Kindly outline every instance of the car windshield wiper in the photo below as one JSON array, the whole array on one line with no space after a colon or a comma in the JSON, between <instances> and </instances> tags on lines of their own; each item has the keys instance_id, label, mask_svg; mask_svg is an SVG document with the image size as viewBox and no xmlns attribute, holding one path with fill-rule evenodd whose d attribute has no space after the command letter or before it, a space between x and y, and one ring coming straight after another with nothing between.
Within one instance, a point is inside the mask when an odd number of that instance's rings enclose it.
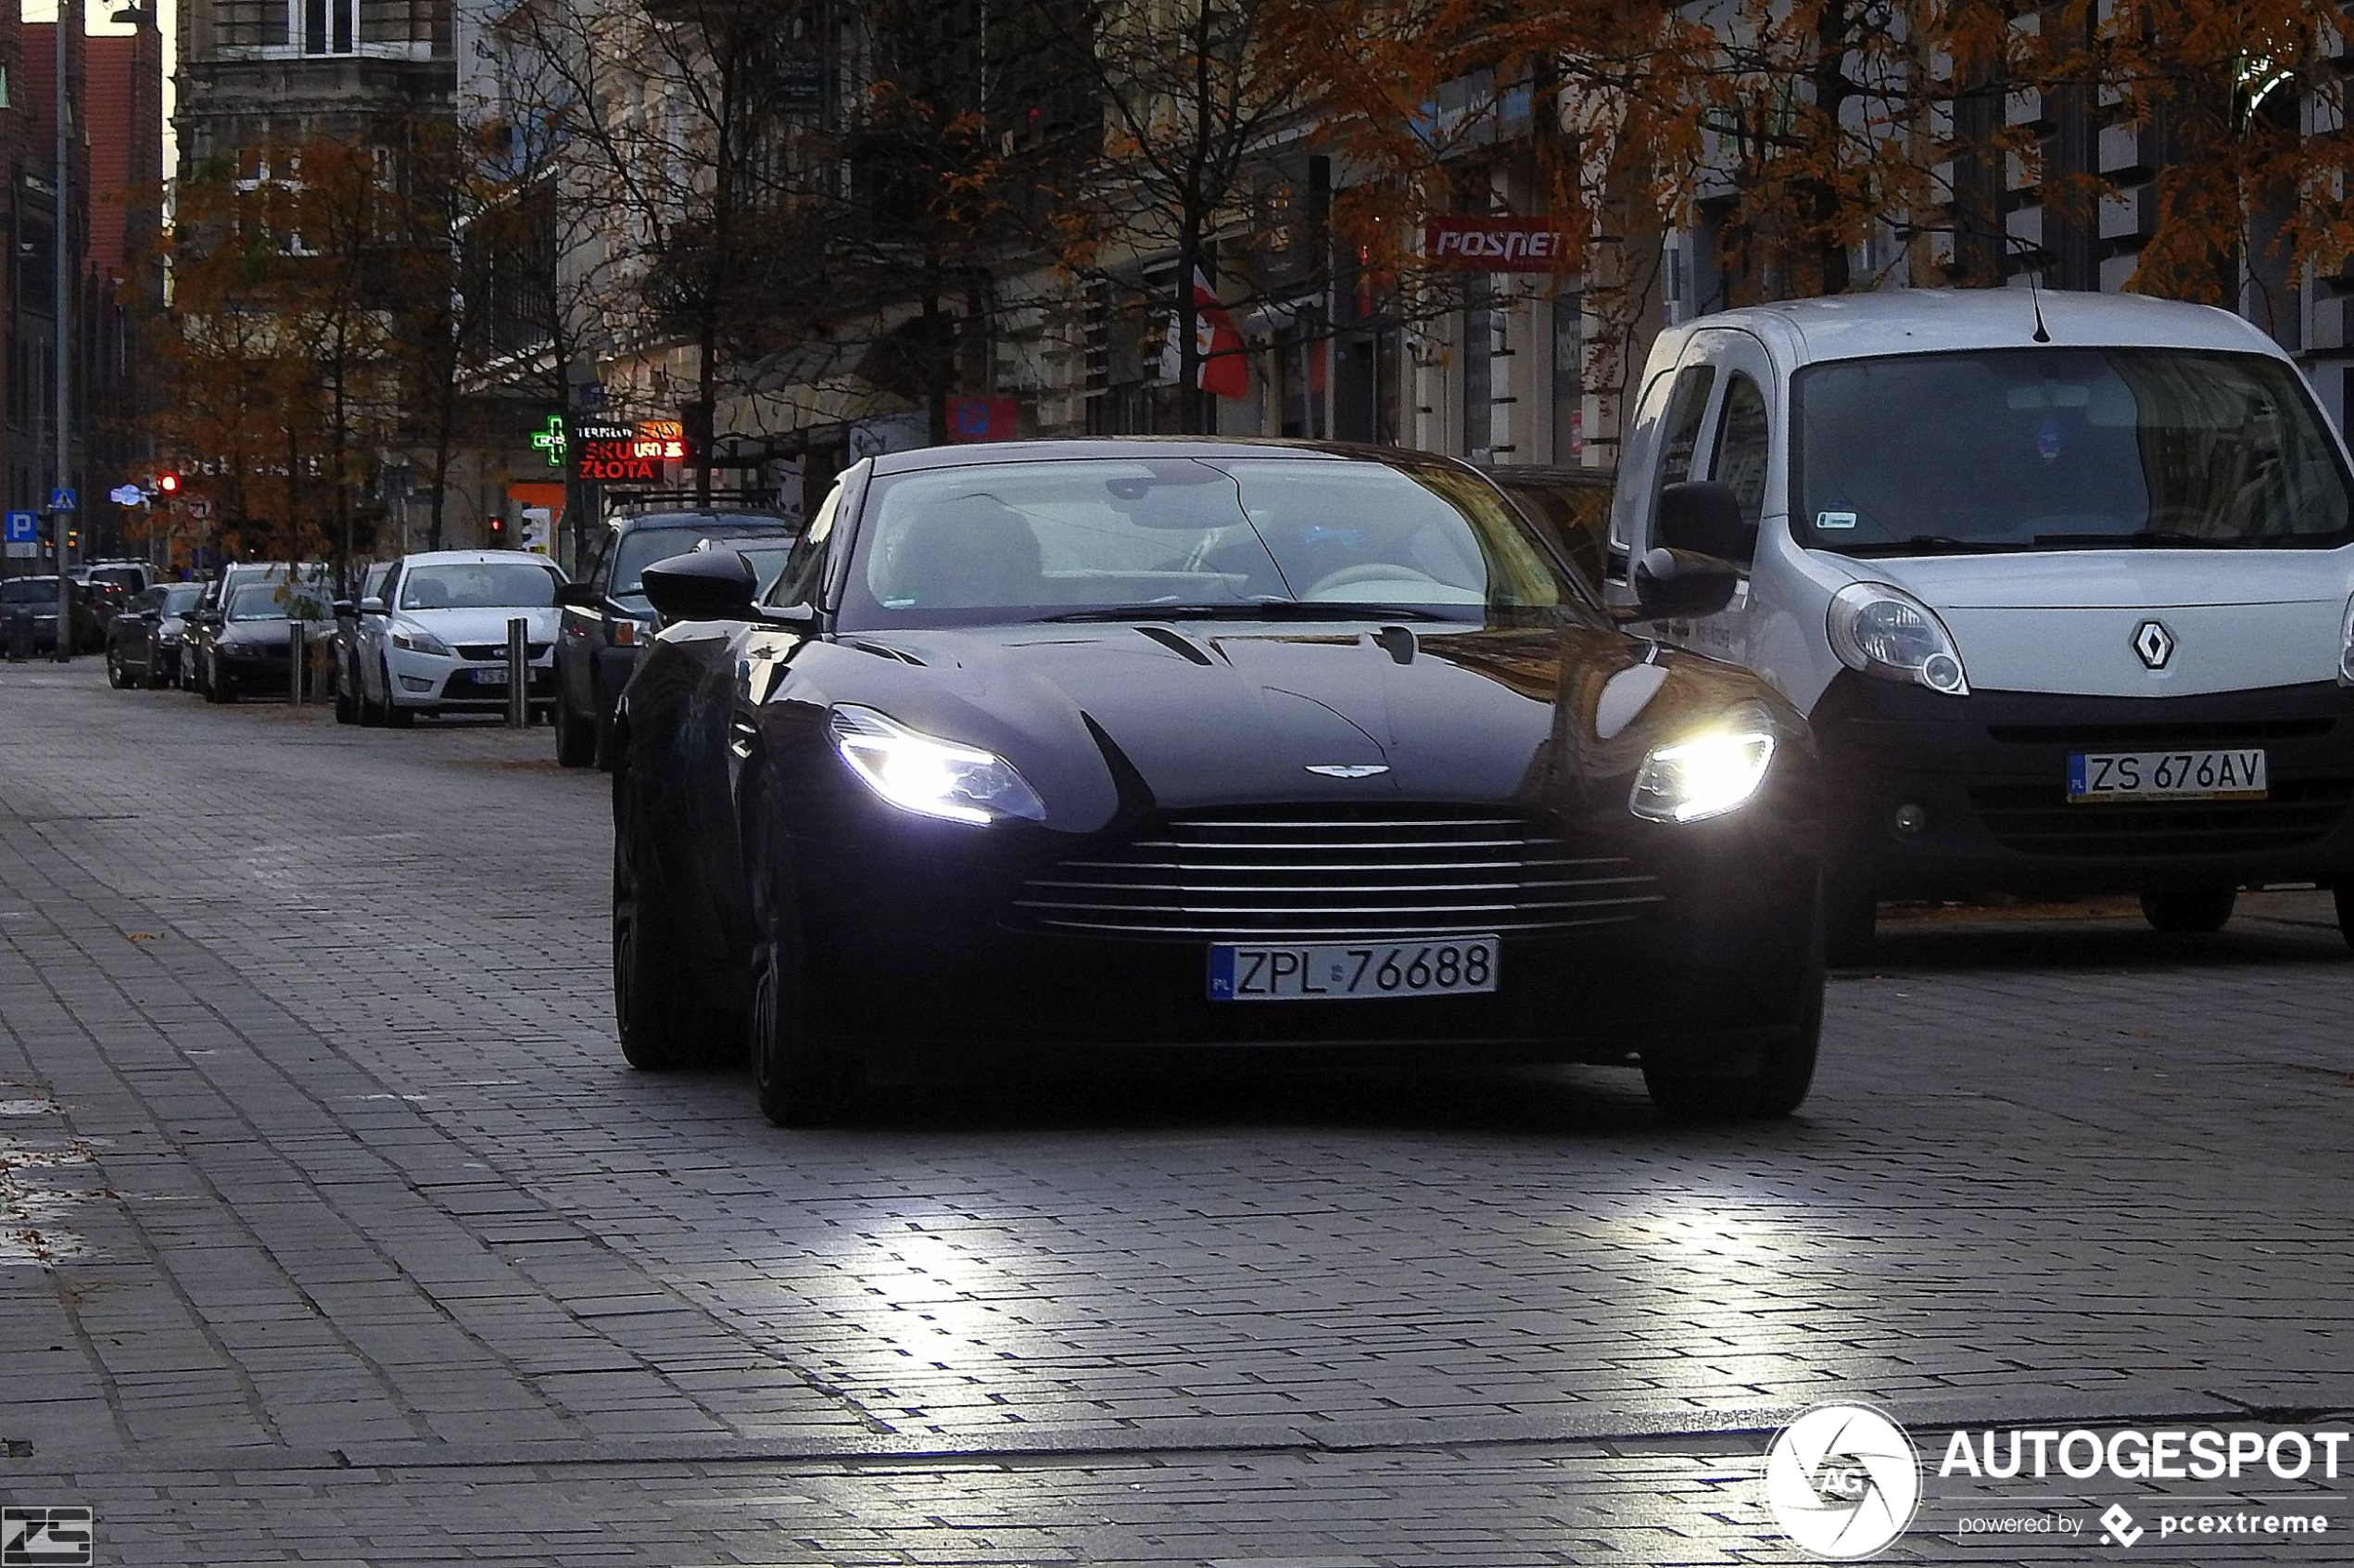
<instances>
[{"instance_id":1,"label":"car windshield wiper","mask_svg":"<svg viewBox=\"0 0 2354 1568\"><path fill-rule=\"evenodd\" d=\"M2220 538L2171 530L2146 529L2121 533L2060 533L2035 536L2033 543L2037 549L2133 548L2175 549L2235 548L2246 540Z\"/></svg>"},{"instance_id":2,"label":"car windshield wiper","mask_svg":"<svg viewBox=\"0 0 2354 1568\"><path fill-rule=\"evenodd\" d=\"M1942 535L1916 535L1903 540L1862 542L1851 547L1823 544L1817 547L1838 553L1859 558L1898 555L1930 554L1966 554L2008 552L2025 550L2029 546L2014 540L1974 540Z\"/></svg>"},{"instance_id":3,"label":"car windshield wiper","mask_svg":"<svg viewBox=\"0 0 2354 1568\"><path fill-rule=\"evenodd\" d=\"M1374 620L1443 621L1450 618L1424 609L1380 603L1306 601L1281 598L1253 601L1198 603L1149 603L1086 608L1041 617L1046 623L1068 623L1202 619L1253 620Z\"/></svg>"}]
</instances>

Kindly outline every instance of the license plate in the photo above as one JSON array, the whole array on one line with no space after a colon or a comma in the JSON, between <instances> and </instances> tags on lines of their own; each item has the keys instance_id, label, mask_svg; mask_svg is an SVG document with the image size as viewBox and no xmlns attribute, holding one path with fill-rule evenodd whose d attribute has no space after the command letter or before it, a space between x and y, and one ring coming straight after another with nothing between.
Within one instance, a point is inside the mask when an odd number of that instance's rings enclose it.
<instances>
[{"instance_id":1,"label":"license plate","mask_svg":"<svg viewBox=\"0 0 2354 1568\"><path fill-rule=\"evenodd\" d=\"M503 687L509 684L509 671L504 668L478 668L472 673L475 684L482 686Z\"/></svg>"},{"instance_id":2,"label":"license plate","mask_svg":"<svg viewBox=\"0 0 2354 1568\"><path fill-rule=\"evenodd\" d=\"M2068 797L2072 803L2147 800L2260 800L2268 795L2267 752L2261 749L2073 754L2069 759Z\"/></svg>"},{"instance_id":3,"label":"license plate","mask_svg":"<svg viewBox=\"0 0 2354 1568\"><path fill-rule=\"evenodd\" d=\"M1493 935L1395 942L1310 944L1214 944L1209 951L1209 998L1215 1002L1355 999L1488 993L1498 990L1500 942Z\"/></svg>"}]
</instances>

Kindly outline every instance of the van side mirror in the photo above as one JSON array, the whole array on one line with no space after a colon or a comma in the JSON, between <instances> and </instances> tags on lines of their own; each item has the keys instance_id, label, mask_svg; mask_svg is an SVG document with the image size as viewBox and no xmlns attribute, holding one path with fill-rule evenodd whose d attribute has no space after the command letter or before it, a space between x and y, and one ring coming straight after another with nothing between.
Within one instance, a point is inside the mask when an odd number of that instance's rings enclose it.
<instances>
[{"instance_id":1,"label":"van side mirror","mask_svg":"<svg viewBox=\"0 0 2354 1568\"><path fill-rule=\"evenodd\" d=\"M1673 551L1715 557L1744 565L1755 556L1756 528L1743 518L1738 499L1728 486L1711 481L1687 481L1666 485L1660 493L1653 533L1654 542Z\"/></svg>"},{"instance_id":2,"label":"van side mirror","mask_svg":"<svg viewBox=\"0 0 2354 1568\"><path fill-rule=\"evenodd\" d=\"M360 601L357 607L359 614L364 616L385 615L388 613L387 606L383 599L376 597L369 597Z\"/></svg>"},{"instance_id":3,"label":"van side mirror","mask_svg":"<svg viewBox=\"0 0 2354 1568\"><path fill-rule=\"evenodd\" d=\"M737 550L716 550L678 554L645 567L641 578L642 589L653 608L666 621L749 620L754 618L753 601L758 588L758 575L750 562Z\"/></svg>"},{"instance_id":4,"label":"van side mirror","mask_svg":"<svg viewBox=\"0 0 2354 1568\"><path fill-rule=\"evenodd\" d=\"M1740 573L1735 563L1719 557L1663 547L1647 550L1634 567L1632 577L1641 620L1677 619L1712 614L1728 607L1738 587Z\"/></svg>"}]
</instances>

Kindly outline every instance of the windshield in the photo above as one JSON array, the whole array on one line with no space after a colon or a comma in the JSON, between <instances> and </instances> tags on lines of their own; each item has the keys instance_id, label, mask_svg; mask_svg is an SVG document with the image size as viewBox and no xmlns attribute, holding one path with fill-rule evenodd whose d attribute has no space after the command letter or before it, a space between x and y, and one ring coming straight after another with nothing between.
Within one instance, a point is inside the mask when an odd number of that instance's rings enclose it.
<instances>
[{"instance_id":1,"label":"windshield","mask_svg":"<svg viewBox=\"0 0 2354 1568\"><path fill-rule=\"evenodd\" d=\"M199 583L184 583L171 586L164 590L158 608L161 614L168 616L182 616L194 609L200 601L203 586Z\"/></svg>"},{"instance_id":2,"label":"windshield","mask_svg":"<svg viewBox=\"0 0 2354 1568\"><path fill-rule=\"evenodd\" d=\"M708 540L752 554L755 568L763 574L764 586L774 578L776 567L781 567L781 554L774 564L762 560L753 540L772 539L780 552L790 547L789 532L781 523L768 522L756 525L730 527L707 524L636 528L625 535L617 548L609 597L643 596L642 573L647 565L694 550L701 542Z\"/></svg>"},{"instance_id":3,"label":"windshield","mask_svg":"<svg viewBox=\"0 0 2354 1568\"><path fill-rule=\"evenodd\" d=\"M2294 368L2263 356L2156 349L2050 348L1874 359L1816 365L1794 378L1797 442L1792 532L1801 543L1852 555L2103 547L2335 547L2354 539L2347 481L2336 451Z\"/></svg>"},{"instance_id":4,"label":"windshield","mask_svg":"<svg viewBox=\"0 0 2354 1568\"><path fill-rule=\"evenodd\" d=\"M136 568L121 567L94 567L89 574L92 582L111 584L136 592L144 587L145 575Z\"/></svg>"},{"instance_id":5,"label":"windshield","mask_svg":"<svg viewBox=\"0 0 2354 1568\"><path fill-rule=\"evenodd\" d=\"M430 610L489 608L540 608L553 606L558 578L551 568L525 562L423 564L409 572L402 582L399 607L405 610Z\"/></svg>"},{"instance_id":6,"label":"windshield","mask_svg":"<svg viewBox=\"0 0 2354 1568\"><path fill-rule=\"evenodd\" d=\"M845 626L952 625L1104 614L1223 613L1345 619L1382 612L1471 621L1572 603L1575 590L1502 499L1474 476L1435 464L1308 457L1183 458L1004 463L907 474L880 480L858 541L842 615Z\"/></svg>"},{"instance_id":7,"label":"windshield","mask_svg":"<svg viewBox=\"0 0 2354 1568\"><path fill-rule=\"evenodd\" d=\"M330 613L326 604L312 591L278 583L259 582L237 587L230 596L225 617L234 623L278 619L324 620Z\"/></svg>"},{"instance_id":8,"label":"windshield","mask_svg":"<svg viewBox=\"0 0 2354 1568\"><path fill-rule=\"evenodd\" d=\"M18 578L0 582L0 603L19 604L32 603L55 606L58 592L57 579L53 576Z\"/></svg>"}]
</instances>

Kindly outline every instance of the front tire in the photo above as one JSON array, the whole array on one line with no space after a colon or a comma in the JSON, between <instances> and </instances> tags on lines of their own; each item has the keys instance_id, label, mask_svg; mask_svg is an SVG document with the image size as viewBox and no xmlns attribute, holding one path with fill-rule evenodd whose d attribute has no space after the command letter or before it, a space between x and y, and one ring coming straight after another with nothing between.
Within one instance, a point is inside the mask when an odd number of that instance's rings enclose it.
<instances>
[{"instance_id":1,"label":"front tire","mask_svg":"<svg viewBox=\"0 0 2354 1568\"><path fill-rule=\"evenodd\" d=\"M107 651L106 664L107 675L110 688L117 689L126 689L133 684L123 667L119 651L110 647Z\"/></svg>"},{"instance_id":2,"label":"front tire","mask_svg":"<svg viewBox=\"0 0 2354 1568\"><path fill-rule=\"evenodd\" d=\"M1874 954L1878 906L1876 897L1863 890L1830 884L1825 891L1823 914L1825 959L1833 966L1858 966L1869 963Z\"/></svg>"},{"instance_id":3,"label":"front tire","mask_svg":"<svg viewBox=\"0 0 2354 1568\"><path fill-rule=\"evenodd\" d=\"M234 683L221 664L216 654L209 662L210 665L205 684L205 694L208 701L216 704L226 704L235 702L236 694Z\"/></svg>"},{"instance_id":4,"label":"front tire","mask_svg":"<svg viewBox=\"0 0 2354 1568\"><path fill-rule=\"evenodd\" d=\"M406 728L414 726L414 712L399 705L394 698L394 682L387 664L381 668L383 697L378 712L378 723L386 727Z\"/></svg>"},{"instance_id":5,"label":"front tire","mask_svg":"<svg viewBox=\"0 0 2354 1568\"><path fill-rule=\"evenodd\" d=\"M2144 891L2140 903L2146 922L2157 930L2171 934L2207 934L2219 931L2228 923L2235 907L2237 890L2229 886ZM2341 891L2341 919L2345 907Z\"/></svg>"},{"instance_id":6,"label":"front tire","mask_svg":"<svg viewBox=\"0 0 2354 1568\"><path fill-rule=\"evenodd\" d=\"M1748 1071L1733 1074L1708 1074L1684 1070L1680 1062L1654 1062L1646 1055L1641 1064L1646 1088L1658 1111L1678 1119L1758 1120L1782 1119L1796 1110L1808 1094L1818 1055L1824 996L1824 933L1818 925L1816 946L1808 960L1804 1010L1797 1024L1759 1044L1757 1063Z\"/></svg>"},{"instance_id":7,"label":"front tire","mask_svg":"<svg viewBox=\"0 0 2354 1568\"><path fill-rule=\"evenodd\" d=\"M335 667L334 678L335 693L334 706L335 722L340 725L348 726L356 724L359 718L359 707L353 681L349 677L345 666L339 664Z\"/></svg>"},{"instance_id":8,"label":"front tire","mask_svg":"<svg viewBox=\"0 0 2354 1568\"><path fill-rule=\"evenodd\" d=\"M750 1065L759 1108L771 1124L784 1128L812 1128L839 1124L854 1115L864 1095L864 1064L833 1044L814 1022L816 1010L796 942L774 920L754 953L753 997L748 1028Z\"/></svg>"}]
</instances>

